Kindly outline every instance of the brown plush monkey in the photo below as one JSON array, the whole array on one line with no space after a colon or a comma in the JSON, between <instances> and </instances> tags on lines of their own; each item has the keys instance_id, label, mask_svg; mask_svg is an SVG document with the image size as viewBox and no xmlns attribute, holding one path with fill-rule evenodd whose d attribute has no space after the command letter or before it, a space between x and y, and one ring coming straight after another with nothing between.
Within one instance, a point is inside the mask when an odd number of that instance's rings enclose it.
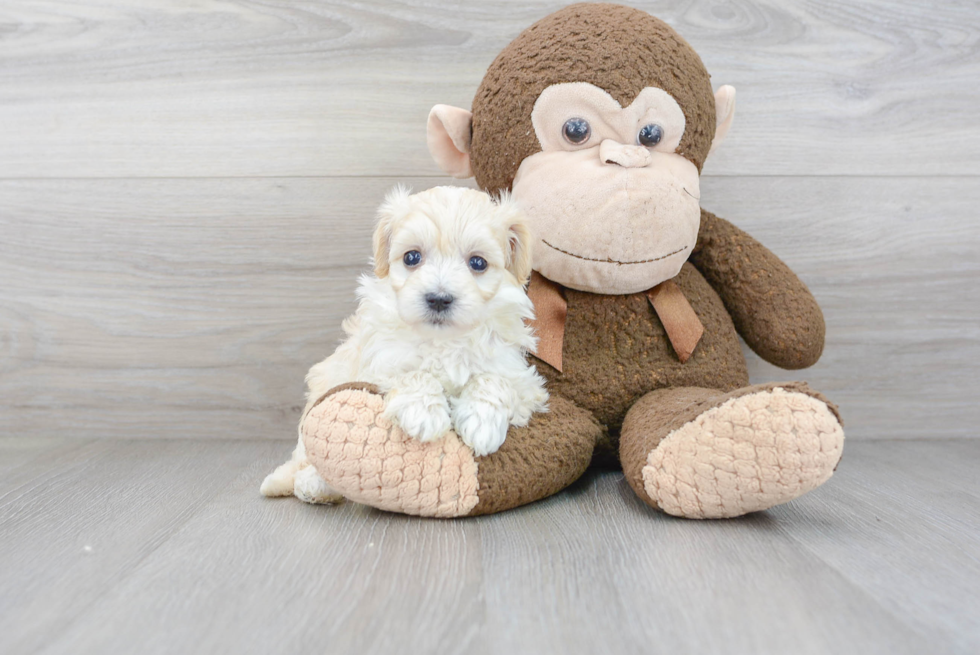
<instances>
[{"instance_id":1,"label":"brown plush monkey","mask_svg":"<svg viewBox=\"0 0 980 655\"><path fill-rule=\"evenodd\" d=\"M801 280L769 250L733 225L700 208L699 174L705 159L729 129L734 111L734 89L724 86L713 94L708 74L696 52L668 25L644 12L616 5L577 4L556 12L523 31L492 63L473 101L473 112L437 104L428 118L429 148L442 169L457 177L473 176L488 192L511 191L526 210L535 238L531 295L537 313L537 368L549 380L550 412L536 416L526 428L512 429L499 452L476 460L453 434L435 445L413 442L379 418L384 401L361 384L326 395L303 421L309 458L327 482L351 499L394 511L435 516L476 515L504 510L554 494L578 478L593 460L619 460L631 487L649 505L675 515L696 518L731 517L785 503L827 481L841 457L844 436L836 407L802 383L750 385L737 333L765 360L787 369L811 366L823 352L824 326L821 310Z\"/></svg>"}]
</instances>

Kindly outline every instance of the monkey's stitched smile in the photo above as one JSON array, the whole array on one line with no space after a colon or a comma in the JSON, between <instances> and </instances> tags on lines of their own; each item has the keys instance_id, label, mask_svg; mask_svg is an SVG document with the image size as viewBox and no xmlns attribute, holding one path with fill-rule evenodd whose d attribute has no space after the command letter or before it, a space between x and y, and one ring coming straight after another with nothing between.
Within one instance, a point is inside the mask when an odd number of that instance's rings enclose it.
<instances>
[{"instance_id":1,"label":"monkey's stitched smile","mask_svg":"<svg viewBox=\"0 0 980 655\"><path fill-rule=\"evenodd\" d=\"M649 263L662 260L688 249L688 246L686 245L670 253L654 258L636 261L621 261L610 259L604 259L585 257L562 249L557 247L543 239L542 242L549 247L559 252L582 260L601 263L607 263L621 265L628 265Z\"/></svg>"}]
</instances>

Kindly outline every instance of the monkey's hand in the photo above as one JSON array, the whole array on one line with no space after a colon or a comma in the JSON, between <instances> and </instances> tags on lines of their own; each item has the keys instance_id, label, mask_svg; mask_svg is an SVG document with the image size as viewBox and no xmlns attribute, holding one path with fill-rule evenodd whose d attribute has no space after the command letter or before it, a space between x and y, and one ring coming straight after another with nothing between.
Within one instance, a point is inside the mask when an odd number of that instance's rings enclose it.
<instances>
[{"instance_id":1,"label":"monkey's hand","mask_svg":"<svg viewBox=\"0 0 980 655\"><path fill-rule=\"evenodd\" d=\"M770 363L785 369L799 369L811 366L819 359L824 345L825 325L822 313L815 299L805 285L788 266L762 244L729 222L702 209L698 242L690 260L720 296L733 321L738 332L758 355Z\"/></svg>"}]
</instances>

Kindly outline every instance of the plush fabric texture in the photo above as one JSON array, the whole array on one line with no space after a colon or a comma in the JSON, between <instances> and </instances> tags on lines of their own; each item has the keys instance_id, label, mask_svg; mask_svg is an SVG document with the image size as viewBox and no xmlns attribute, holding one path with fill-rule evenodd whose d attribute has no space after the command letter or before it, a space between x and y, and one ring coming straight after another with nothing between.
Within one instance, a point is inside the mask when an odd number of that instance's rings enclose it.
<instances>
[{"instance_id":1,"label":"plush fabric texture","mask_svg":"<svg viewBox=\"0 0 980 655\"><path fill-rule=\"evenodd\" d=\"M410 438L383 416L384 396L354 386L330 393L307 414L302 426L307 456L323 479L347 498L384 510L422 516L445 518L466 515L477 505L477 466L472 453L453 432L437 442L424 443Z\"/></svg>"},{"instance_id":2,"label":"plush fabric texture","mask_svg":"<svg viewBox=\"0 0 980 655\"><path fill-rule=\"evenodd\" d=\"M579 207L537 237L571 262L567 278L585 282L576 287L564 281L541 312L565 323L559 338L546 334L542 344L557 367L534 358L551 394L550 412L534 415L526 428L511 429L500 451L476 460L453 434L427 445L411 440L383 419L383 398L369 390L348 388L330 394L302 422L309 459L328 483L349 498L384 509L428 516L462 516L495 513L554 494L577 479L590 463L619 461L632 488L645 502L668 513L694 518L735 516L790 500L829 479L840 457L844 436L836 407L800 382L750 386L738 334L766 361L790 370L812 365L822 353L825 329L822 313L807 288L777 256L739 229L699 207L699 195L687 191L693 202L688 246L667 256L685 260L678 271L631 292L623 285L635 279L611 281L576 269L590 262L628 266L643 264L601 253L605 241L586 230L596 214ZM642 11L616 5L576 4L535 23L506 47L492 64L474 100L470 165L484 190L510 189L522 161L546 159L530 119L537 97L550 85L584 81L605 90L625 108L644 87L659 87L671 95L683 110L686 127L673 159L687 170L700 169L711 147L718 119L727 130L732 111L723 110L717 119L709 77L695 51L666 24ZM645 290L670 277L704 329L686 362L682 362ZM462 147L466 130L438 132L437 152ZM541 198L561 196L562 176L540 177ZM567 236L570 242L596 246L596 252L572 252L557 241ZM637 151L606 149L623 164L635 162ZM446 113L435 117L443 127L462 123ZM729 110L734 104L734 89L718 93ZM535 270L547 276L536 249ZM677 348L687 354L691 338ZM607 220L601 229L614 233Z\"/></svg>"},{"instance_id":3,"label":"plush fabric texture","mask_svg":"<svg viewBox=\"0 0 980 655\"><path fill-rule=\"evenodd\" d=\"M678 286L670 279L645 292L654 308L680 361L684 364L693 353L704 331L703 325Z\"/></svg>"},{"instance_id":4,"label":"plush fabric texture","mask_svg":"<svg viewBox=\"0 0 980 655\"><path fill-rule=\"evenodd\" d=\"M332 389L312 408L301 425L308 458L326 482L349 499L388 511L439 518L496 513L550 496L571 484L586 471L602 429L590 414L562 398L552 398L549 412L536 414L527 427L511 429L503 446L496 453L476 459L452 431L442 440L424 443L410 438L383 417L384 399L373 386L354 383Z\"/></svg>"},{"instance_id":5,"label":"plush fabric texture","mask_svg":"<svg viewBox=\"0 0 980 655\"><path fill-rule=\"evenodd\" d=\"M479 458L479 502L470 513L471 516L494 513L529 503L552 495L562 490L579 478L589 466L596 443L604 431L589 413L560 397L551 397L549 412L535 415L525 428L511 428L502 447L493 454Z\"/></svg>"},{"instance_id":6,"label":"plush fabric texture","mask_svg":"<svg viewBox=\"0 0 980 655\"><path fill-rule=\"evenodd\" d=\"M709 153L714 152L725 139L733 123L736 103L736 92L735 88L729 85L724 85L715 92L716 120L716 124L715 133Z\"/></svg>"},{"instance_id":7,"label":"plush fabric texture","mask_svg":"<svg viewBox=\"0 0 980 655\"><path fill-rule=\"evenodd\" d=\"M841 457L844 435L836 407L801 383L757 385L726 394L689 388L659 390L642 399L631 410L623 426L621 457L628 484L650 505L671 514L691 518L731 518L786 502L822 484L831 476Z\"/></svg>"},{"instance_id":8,"label":"plush fabric texture","mask_svg":"<svg viewBox=\"0 0 980 655\"><path fill-rule=\"evenodd\" d=\"M563 372L535 358L538 371L547 379L549 394L566 398L593 414L600 424L609 429L612 441L602 446L614 452L618 450L616 435L629 408L649 391L670 386L693 386L727 391L748 385L748 374L733 323L718 295L692 265L686 263L674 281L682 291L704 327L704 333L689 360L683 364L674 351L664 327L644 293L625 295L601 295L566 289L567 311L563 353Z\"/></svg>"},{"instance_id":9,"label":"plush fabric texture","mask_svg":"<svg viewBox=\"0 0 980 655\"><path fill-rule=\"evenodd\" d=\"M668 433L695 419L700 412L708 410L726 396L725 392L698 387L661 388L644 395L628 412L623 422L619 444L619 458L626 480L641 499L653 508L660 509L656 502L647 493L643 484L642 471L647 462L648 456L659 444Z\"/></svg>"},{"instance_id":10,"label":"plush fabric texture","mask_svg":"<svg viewBox=\"0 0 980 655\"><path fill-rule=\"evenodd\" d=\"M621 149L631 150L635 163L619 160L620 165L647 165L651 151L647 146L634 145L637 127L644 118L654 115L665 134L654 150L666 153L674 153L685 131L685 120L683 112L675 99L662 89L651 87L644 88L629 105L623 106L604 89L583 81L552 85L545 89L537 99L531 114L532 125L542 150L572 150L605 146L610 155ZM588 140L578 145L569 144L562 136L562 128L566 120L572 116L587 119L591 128ZM600 158L606 159L600 150Z\"/></svg>"},{"instance_id":11,"label":"plush fabric texture","mask_svg":"<svg viewBox=\"0 0 980 655\"><path fill-rule=\"evenodd\" d=\"M715 135L716 115L710 77L693 48L664 22L640 10L617 5L582 3L569 6L538 21L513 40L490 65L473 102L473 129L471 147L471 165L479 186L490 191L509 189L522 160L541 150L530 120L535 100L549 85L584 81L606 90L624 107L629 105L644 87L659 87L674 97L684 110L686 127L677 151L701 169Z\"/></svg>"},{"instance_id":12,"label":"plush fabric texture","mask_svg":"<svg viewBox=\"0 0 980 655\"><path fill-rule=\"evenodd\" d=\"M448 174L457 178L467 178L472 176L469 152L470 147L472 114L468 111L454 107L440 104L433 107L429 114L427 128L427 145L430 153Z\"/></svg>"},{"instance_id":13,"label":"plush fabric texture","mask_svg":"<svg viewBox=\"0 0 980 655\"><path fill-rule=\"evenodd\" d=\"M569 288L596 293L625 294L641 292L675 276L696 245L700 222L699 181L697 169L687 160L675 154L647 151L650 165L633 168L602 163L599 157L602 147L569 152L548 150L536 153L523 161L513 182L513 198L525 209L534 238L533 267L547 278Z\"/></svg>"},{"instance_id":14,"label":"plush fabric texture","mask_svg":"<svg viewBox=\"0 0 980 655\"><path fill-rule=\"evenodd\" d=\"M771 364L790 370L805 368L816 363L823 351L825 330L823 314L814 297L791 269L766 247L728 221L702 209L698 242L689 260L719 294L739 333L756 353Z\"/></svg>"},{"instance_id":15,"label":"plush fabric texture","mask_svg":"<svg viewBox=\"0 0 980 655\"><path fill-rule=\"evenodd\" d=\"M531 352L536 358L548 364L559 372L563 372L562 355L567 305L562 287L535 272L528 287L528 294L534 306L535 318L529 322L539 343ZM664 328L676 354L683 364L689 359L704 332L703 326L681 290L672 280L668 280L645 292Z\"/></svg>"},{"instance_id":16,"label":"plush fabric texture","mask_svg":"<svg viewBox=\"0 0 980 655\"><path fill-rule=\"evenodd\" d=\"M329 397L335 394L348 389L366 391L373 394L377 394L381 391L376 385L359 381L355 381L337 385L319 396L314 403L309 404L299 423L302 425L310 411Z\"/></svg>"},{"instance_id":17,"label":"plush fabric texture","mask_svg":"<svg viewBox=\"0 0 980 655\"><path fill-rule=\"evenodd\" d=\"M667 388L648 393L631 408L623 424L619 454L626 479L639 496L652 507L686 518L720 518L736 516L791 500L823 483L831 476L841 456L844 436L836 406L802 382L760 384L729 392L693 387ZM503 511L550 496L576 481L587 468L604 430L588 412L559 397L553 397L550 412L536 415L527 428L512 428L503 447L495 453L475 460L452 432L440 441L424 443L409 439L383 418L383 396L348 385L339 391L333 391L312 409L302 427L310 460L328 483L349 498L388 511L434 517L475 516Z\"/></svg>"},{"instance_id":18,"label":"plush fabric texture","mask_svg":"<svg viewBox=\"0 0 980 655\"><path fill-rule=\"evenodd\" d=\"M527 291L533 305L535 317L529 321L538 342L532 352L537 358L547 363L559 372L563 370L562 358L565 323L567 316L567 304L561 286L546 279L539 272L533 271Z\"/></svg>"}]
</instances>

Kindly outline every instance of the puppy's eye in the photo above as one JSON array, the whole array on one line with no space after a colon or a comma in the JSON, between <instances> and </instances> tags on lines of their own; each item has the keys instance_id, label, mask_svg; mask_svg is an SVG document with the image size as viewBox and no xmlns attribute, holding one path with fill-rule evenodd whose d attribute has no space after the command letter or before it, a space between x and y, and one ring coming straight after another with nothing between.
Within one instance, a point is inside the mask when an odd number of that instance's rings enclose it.
<instances>
[{"instance_id":1,"label":"puppy's eye","mask_svg":"<svg viewBox=\"0 0 980 655\"><path fill-rule=\"evenodd\" d=\"M403 261L405 265L410 268L417 266L421 263L422 257L421 253L417 250L407 251L403 257Z\"/></svg>"},{"instance_id":2,"label":"puppy's eye","mask_svg":"<svg viewBox=\"0 0 980 655\"><path fill-rule=\"evenodd\" d=\"M574 145L580 145L588 141L591 134L591 128L589 124L585 119L579 118L571 118L565 122L562 129L562 133L566 141Z\"/></svg>"},{"instance_id":3,"label":"puppy's eye","mask_svg":"<svg viewBox=\"0 0 980 655\"><path fill-rule=\"evenodd\" d=\"M469 260L469 266L473 271L478 272L482 272L486 270L488 265L486 260L479 256L472 256Z\"/></svg>"},{"instance_id":4,"label":"puppy's eye","mask_svg":"<svg viewBox=\"0 0 980 655\"><path fill-rule=\"evenodd\" d=\"M653 123L655 124L649 124L640 129L637 139L640 145L651 147L655 146L662 140L664 133L663 129L660 125Z\"/></svg>"}]
</instances>

